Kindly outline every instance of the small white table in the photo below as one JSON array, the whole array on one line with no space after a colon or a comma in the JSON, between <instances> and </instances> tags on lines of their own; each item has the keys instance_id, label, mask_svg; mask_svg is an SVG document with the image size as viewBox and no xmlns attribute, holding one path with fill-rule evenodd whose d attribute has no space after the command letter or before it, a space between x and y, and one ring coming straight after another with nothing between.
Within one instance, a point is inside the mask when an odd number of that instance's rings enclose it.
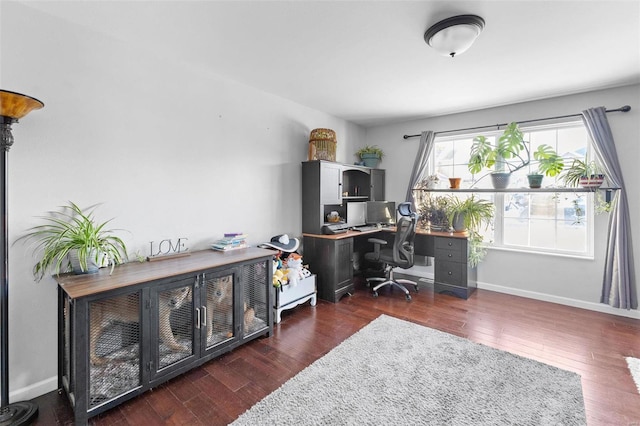
<instances>
[{"instance_id":1,"label":"small white table","mask_svg":"<svg viewBox=\"0 0 640 426\"><path fill-rule=\"evenodd\" d=\"M274 314L274 322L278 324L281 320L281 314L283 310L290 309L295 307L309 300L311 301L311 306L315 306L317 302L316 291L316 275L312 275L299 281L296 286L286 285L282 286L279 288L272 287L272 295Z\"/></svg>"}]
</instances>

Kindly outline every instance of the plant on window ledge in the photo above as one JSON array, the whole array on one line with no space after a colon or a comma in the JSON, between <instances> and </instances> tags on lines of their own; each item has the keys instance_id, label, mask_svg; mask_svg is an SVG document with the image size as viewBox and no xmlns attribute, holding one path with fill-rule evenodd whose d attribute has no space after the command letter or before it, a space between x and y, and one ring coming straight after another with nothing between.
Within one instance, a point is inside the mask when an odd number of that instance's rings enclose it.
<instances>
[{"instance_id":1,"label":"plant on window ledge","mask_svg":"<svg viewBox=\"0 0 640 426\"><path fill-rule=\"evenodd\" d=\"M530 161L530 155L527 143L524 139L524 135L516 122L511 122L505 129L503 133L498 139L497 144L494 146L488 138L484 136L478 136L473 139L468 166L469 171L474 175L480 172L485 168L494 170L491 175L494 188L501 189L508 187L510 175L514 172L528 165ZM519 163L513 165L510 160L519 159Z\"/></svg>"},{"instance_id":2,"label":"plant on window ledge","mask_svg":"<svg viewBox=\"0 0 640 426\"><path fill-rule=\"evenodd\" d=\"M560 177L560 178L567 187L577 187L585 182L585 179L589 179L593 178L604 179L603 169L594 161L590 161L578 159L574 159L571 165Z\"/></svg>"},{"instance_id":3,"label":"plant on window ledge","mask_svg":"<svg viewBox=\"0 0 640 426\"><path fill-rule=\"evenodd\" d=\"M605 177L603 173L603 169L594 161L590 161L578 159L574 159L571 165L560 177L565 186L570 187L577 187L579 186L596 191L595 195L595 205L596 213L609 213L611 208L611 203L605 200L600 192L596 190L602 185Z\"/></svg>"},{"instance_id":4,"label":"plant on window ledge","mask_svg":"<svg viewBox=\"0 0 640 426\"><path fill-rule=\"evenodd\" d=\"M553 177L559 175L562 171L564 167L564 160L550 145L542 144L533 153L534 159L538 164L537 171L528 175L527 176L530 188L540 188L543 177L546 176Z\"/></svg>"}]
</instances>

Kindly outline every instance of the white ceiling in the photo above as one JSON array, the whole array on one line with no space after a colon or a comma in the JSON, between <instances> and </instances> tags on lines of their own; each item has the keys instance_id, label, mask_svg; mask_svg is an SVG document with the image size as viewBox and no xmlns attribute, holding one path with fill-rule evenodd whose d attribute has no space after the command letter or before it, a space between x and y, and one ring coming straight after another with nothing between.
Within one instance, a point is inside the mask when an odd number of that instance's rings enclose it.
<instances>
[{"instance_id":1,"label":"white ceiling","mask_svg":"<svg viewBox=\"0 0 640 426\"><path fill-rule=\"evenodd\" d=\"M164 57L188 62L217 74L354 122L368 126L465 111L640 82L640 0L616 1L105 1L54 1L27 1L26 5L155 51ZM478 14L486 20L485 30L467 52L454 58L440 56L423 42L423 34L428 27L441 19L460 14Z\"/></svg>"}]
</instances>

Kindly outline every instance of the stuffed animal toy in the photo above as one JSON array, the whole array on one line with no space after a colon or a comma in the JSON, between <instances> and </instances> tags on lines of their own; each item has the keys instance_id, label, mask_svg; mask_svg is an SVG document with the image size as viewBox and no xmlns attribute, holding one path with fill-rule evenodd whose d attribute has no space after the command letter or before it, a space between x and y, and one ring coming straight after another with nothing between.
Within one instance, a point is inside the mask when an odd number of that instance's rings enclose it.
<instances>
[{"instance_id":1,"label":"stuffed animal toy","mask_svg":"<svg viewBox=\"0 0 640 426\"><path fill-rule=\"evenodd\" d=\"M308 268L308 265L303 265L302 274L304 279L312 275Z\"/></svg>"},{"instance_id":2,"label":"stuffed animal toy","mask_svg":"<svg viewBox=\"0 0 640 426\"><path fill-rule=\"evenodd\" d=\"M282 269L278 269L274 271L273 279L272 284L273 282L274 287L278 288L282 286L287 284L287 277L283 271Z\"/></svg>"},{"instance_id":3,"label":"stuffed animal toy","mask_svg":"<svg viewBox=\"0 0 640 426\"><path fill-rule=\"evenodd\" d=\"M302 258L299 254L295 253L291 253L287 259L287 270L288 268L287 276L289 284L294 287L298 284L299 280L304 279L303 271Z\"/></svg>"}]
</instances>

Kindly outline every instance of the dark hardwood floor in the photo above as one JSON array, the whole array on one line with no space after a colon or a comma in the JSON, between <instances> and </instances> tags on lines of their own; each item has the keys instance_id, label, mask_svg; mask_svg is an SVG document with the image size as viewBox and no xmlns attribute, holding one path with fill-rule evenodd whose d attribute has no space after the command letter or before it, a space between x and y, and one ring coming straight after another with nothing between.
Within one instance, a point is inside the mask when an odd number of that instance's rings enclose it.
<instances>
[{"instance_id":1,"label":"dark hardwood floor","mask_svg":"<svg viewBox=\"0 0 640 426\"><path fill-rule=\"evenodd\" d=\"M353 296L344 298L337 304L320 301L314 309L308 303L283 313L282 322L274 327L273 336L256 340L90 420L95 425L226 425L304 368L381 314L386 314L430 327L581 374L588 425L640 425L640 397L627 368L625 356L640 357L640 320L615 316L487 291L479 290L466 300L422 290L409 303L398 290L382 289L378 298L373 298L364 287L359 286ZM73 425L73 416L65 395L52 392L35 399L39 406L37 425Z\"/></svg>"}]
</instances>

